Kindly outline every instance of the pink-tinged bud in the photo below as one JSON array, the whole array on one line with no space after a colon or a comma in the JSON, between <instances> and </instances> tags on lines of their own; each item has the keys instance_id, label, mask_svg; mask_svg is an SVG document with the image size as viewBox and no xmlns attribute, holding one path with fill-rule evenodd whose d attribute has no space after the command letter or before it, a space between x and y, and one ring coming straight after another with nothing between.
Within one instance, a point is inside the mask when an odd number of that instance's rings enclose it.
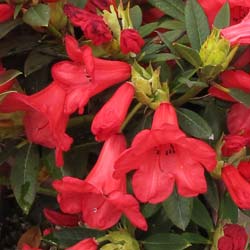
<instances>
[{"instance_id":1,"label":"pink-tinged bud","mask_svg":"<svg viewBox=\"0 0 250 250\"><path fill-rule=\"evenodd\" d=\"M241 226L237 224L226 224L224 227L224 236L219 239L218 244L218 250L244 250L248 239L247 234L244 227Z\"/></svg>"},{"instance_id":2,"label":"pink-tinged bud","mask_svg":"<svg viewBox=\"0 0 250 250\"><path fill-rule=\"evenodd\" d=\"M107 139L114 134L118 133L121 126L126 116L129 107L132 101L134 94L134 87L129 83L125 83L119 88L111 98L102 108L96 115L93 121L91 129L97 141L103 141Z\"/></svg>"},{"instance_id":3,"label":"pink-tinged bud","mask_svg":"<svg viewBox=\"0 0 250 250\"><path fill-rule=\"evenodd\" d=\"M87 238L68 248L65 250L97 250L98 245L97 241L93 238Z\"/></svg>"},{"instance_id":4,"label":"pink-tinged bud","mask_svg":"<svg viewBox=\"0 0 250 250\"><path fill-rule=\"evenodd\" d=\"M140 53L141 49L144 45L145 42L144 41L138 32L134 29L125 29L121 31L120 44L121 50L123 54L127 54L130 52L132 52L136 54Z\"/></svg>"},{"instance_id":5,"label":"pink-tinged bud","mask_svg":"<svg viewBox=\"0 0 250 250\"><path fill-rule=\"evenodd\" d=\"M10 20L13 16L14 12L14 8L13 6L9 4L1 3L0 6L0 23Z\"/></svg>"}]
</instances>

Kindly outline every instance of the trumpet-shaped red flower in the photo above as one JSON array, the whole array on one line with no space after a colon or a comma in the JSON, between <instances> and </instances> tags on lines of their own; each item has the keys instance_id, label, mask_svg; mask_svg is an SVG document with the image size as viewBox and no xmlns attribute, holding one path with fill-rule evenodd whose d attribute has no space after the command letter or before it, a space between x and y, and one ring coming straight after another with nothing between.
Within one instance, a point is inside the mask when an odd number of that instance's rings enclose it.
<instances>
[{"instance_id":1,"label":"trumpet-shaped red flower","mask_svg":"<svg viewBox=\"0 0 250 250\"><path fill-rule=\"evenodd\" d=\"M11 4L1 3L0 6L0 23L7 21L13 17L14 13L14 6L10 5Z\"/></svg>"},{"instance_id":2,"label":"trumpet-shaped red flower","mask_svg":"<svg viewBox=\"0 0 250 250\"><path fill-rule=\"evenodd\" d=\"M68 248L65 250L96 250L98 249L98 245L97 241L93 238L87 238Z\"/></svg>"},{"instance_id":3,"label":"trumpet-shaped red flower","mask_svg":"<svg viewBox=\"0 0 250 250\"><path fill-rule=\"evenodd\" d=\"M114 134L118 133L121 126L126 116L129 107L132 101L134 94L134 87L129 83L125 83L117 90L108 102L104 104L104 105L101 109L96 115L92 123L91 130L95 137L97 141L102 141L107 139Z\"/></svg>"},{"instance_id":4,"label":"trumpet-shaped red flower","mask_svg":"<svg viewBox=\"0 0 250 250\"><path fill-rule=\"evenodd\" d=\"M218 250L245 250L246 245L248 238L245 228L237 224L226 224L223 229L224 233L224 236L221 237L218 242Z\"/></svg>"},{"instance_id":5,"label":"trumpet-shaped red flower","mask_svg":"<svg viewBox=\"0 0 250 250\"><path fill-rule=\"evenodd\" d=\"M247 0L229 0L230 9L231 17L230 24L233 25L239 23L249 12L250 6L250 2ZM210 26L212 26L212 25L217 14L221 8L227 1L228 0L215 0L211 1L203 0L198 0L198 1L207 15Z\"/></svg>"},{"instance_id":6,"label":"trumpet-shaped red flower","mask_svg":"<svg viewBox=\"0 0 250 250\"><path fill-rule=\"evenodd\" d=\"M176 112L170 103L164 103L159 106L155 113L151 130L144 130L137 134L132 143L131 148L125 150L117 160L115 164L115 170L114 177L120 177L132 170L136 170L133 176L132 183L133 189L136 196L142 202L158 203L163 201L172 193L175 181L176 182L179 194L186 197L191 197L206 192L207 188L204 173L204 167L209 171L213 170L216 164L216 158L214 150L208 145L202 141L193 138L189 138L179 129L177 121Z\"/></svg>"},{"instance_id":7,"label":"trumpet-shaped red flower","mask_svg":"<svg viewBox=\"0 0 250 250\"><path fill-rule=\"evenodd\" d=\"M67 53L72 61L62 61L52 66L52 75L55 80L60 83L67 93L64 112L70 114L79 109L79 113L83 113L83 109L90 97L95 95L101 92L107 88L117 83L124 81L130 77L131 69L130 65L124 62L118 61L112 61L95 58L92 54L91 48L87 46L78 47L77 41L71 36L66 36L65 39Z\"/></svg>"},{"instance_id":8,"label":"trumpet-shaped red flower","mask_svg":"<svg viewBox=\"0 0 250 250\"><path fill-rule=\"evenodd\" d=\"M250 209L250 162L241 162L237 169L233 166L228 165L222 169L222 178L233 200L237 205L239 207L245 209Z\"/></svg>"},{"instance_id":9,"label":"trumpet-shaped red flower","mask_svg":"<svg viewBox=\"0 0 250 250\"><path fill-rule=\"evenodd\" d=\"M250 44L250 33L249 29L250 25L250 12L241 22L235 25L225 28L221 30L221 33L224 37L226 39L233 45L238 44ZM249 3L250 5L250 2Z\"/></svg>"},{"instance_id":10,"label":"trumpet-shaped red flower","mask_svg":"<svg viewBox=\"0 0 250 250\"><path fill-rule=\"evenodd\" d=\"M30 96L18 93L10 93L3 101L0 105L0 112L6 113L18 111L25 111L24 122L27 138L32 142L50 148L56 148L56 162L58 166L62 166L63 162L62 151L68 151L73 140L65 132L68 119L68 115L63 112L66 94L64 90L55 81L46 88Z\"/></svg>"},{"instance_id":11,"label":"trumpet-shaped red flower","mask_svg":"<svg viewBox=\"0 0 250 250\"><path fill-rule=\"evenodd\" d=\"M66 4L64 7L64 11L74 26L81 27L81 28L84 33L85 37L93 42L94 45L100 45L104 43L106 43L112 40L112 36L111 32L109 28L104 21L102 17L87 11L76 7L71 4Z\"/></svg>"},{"instance_id":12,"label":"trumpet-shaped red flower","mask_svg":"<svg viewBox=\"0 0 250 250\"><path fill-rule=\"evenodd\" d=\"M125 214L134 225L144 230L148 228L145 220L139 210L139 204L133 196L126 193L126 180L124 175L119 179L115 179L112 177L114 170L114 163L117 158L126 148L126 143L123 135L114 135L105 142L98 159L95 165L85 180L81 180L70 177L65 177L61 180L54 181L53 186L59 193L58 196L58 201L63 212L73 214L78 213L82 213L83 221L90 227L103 230L111 227L118 222L122 214Z\"/></svg>"},{"instance_id":13,"label":"trumpet-shaped red flower","mask_svg":"<svg viewBox=\"0 0 250 250\"><path fill-rule=\"evenodd\" d=\"M136 54L140 53L141 49L144 45L145 43L143 39L138 32L134 29L125 29L121 31L120 42L120 44L121 50L123 54L127 54L130 52L132 52Z\"/></svg>"},{"instance_id":14,"label":"trumpet-shaped red flower","mask_svg":"<svg viewBox=\"0 0 250 250\"><path fill-rule=\"evenodd\" d=\"M0 85L0 93L2 93L10 89L14 83L14 80L11 80L5 83ZM6 70L2 65L0 62L0 76L4 74L6 71ZM1 13L0 15L1 17Z\"/></svg>"}]
</instances>

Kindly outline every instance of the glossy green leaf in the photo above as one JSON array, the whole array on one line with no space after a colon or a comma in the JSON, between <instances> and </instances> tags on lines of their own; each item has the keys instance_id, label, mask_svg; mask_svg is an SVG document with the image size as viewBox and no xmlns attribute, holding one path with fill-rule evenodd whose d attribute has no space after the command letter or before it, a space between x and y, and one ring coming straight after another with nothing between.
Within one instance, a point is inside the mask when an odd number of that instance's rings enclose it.
<instances>
[{"instance_id":1,"label":"glossy green leaf","mask_svg":"<svg viewBox=\"0 0 250 250\"><path fill-rule=\"evenodd\" d=\"M204 205L198 198L194 198L193 209L191 220L195 222L196 224L205 229L209 232L213 231L214 229L213 223L211 217L208 212L207 208Z\"/></svg>"},{"instance_id":2,"label":"glossy green leaf","mask_svg":"<svg viewBox=\"0 0 250 250\"><path fill-rule=\"evenodd\" d=\"M39 166L39 154L37 146L30 144L23 147L16 152L15 157L15 163L11 170L11 174L10 179L12 188L17 202L22 209L25 214L29 214L28 213L35 198L38 172Z\"/></svg>"},{"instance_id":3,"label":"glossy green leaf","mask_svg":"<svg viewBox=\"0 0 250 250\"><path fill-rule=\"evenodd\" d=\"M0 23L0 39L2 38L11 31L18 26L23 23L21 19L17 19L15 20L11 20L6 22Z\"/></svg>"},{"instance_id":4,"label":"glossy green leaf","mask_svg":"<svg viewBox=\"0 0 250 250\"><path fill-rule=\"evenodd\" d=\"M157 233L159 234L155 234L148 237L144 240L142 242L145 249L146 250L181 250L185 249L191 245L188 241L187 241L181 236L176 234L168 233Z\"/></svg>"},{"instance_id":5,"label":"glossy green leaf","mask_svg":"<svg viewBox=\"0 0 250 250\"><path fill-rule=\"evenodd\" d=\"M213 25L217 28L221 29L226 27L230 25L230 7L228 2L225 2L225 3L221 8L219 12L217 14L215 18L214 23Z\"/></svg>"},{"instance_id":6,"label":"glossy green leaf","mask_svg":"<svg viewBox=\"0 0 250 250\"><path fill-rule=\"evenodd\" d=\"M199 115L193 111L184 108L181 108L177 109L177 117L178 115L179 124L182 130L183 130L188 134L195 137L203 139L208 139L212 138L213 134L211 129L206 121Z\"/></svg>"},{"instance_id":7,"label":"glossy green leaf","mask_svg":"<svg viewBox=\"0 0 250 250\"><path fill-rule=\"evenodd\" d=\"M133 26L136 30L137 29L141 26L142 20L142 13L141 8L137 5L136 5L131 8L130 9L130 17L133 24Z\"/></svg>"},{"instance_id":8,"label":"glossy green leaf","mask_svg":"<svg viewBox=\"0 0 250 250\"><path fill-rule=\"evenodd\" d=\"M197 1L198 0L189 0L186 2L185 13L185 21L187 33L189 39L192 47L193 48L199 51L201 47L201 46L207 38L210 33L209 25L207 19L207 18L202 8Z\"/></svg>"},{"instance_id":9,"label":"glossy green leaf","mask_svg":"<svg viewBox=\"0 0 250 250\"><path fill-rule=\"evenodd\" d=\"M243 104L248 108L250 107L250 94L243 91L239 89L237 89L231 88L229 94L230 95L239 102Z\"/></svg>"},{"instance_id":10,"label":"glossy green leaf","mask_svg":"<svg viewBox=\"0 0 250 250\"><path fill-rule=\"evenodd\" d=\"M175 43L174 45L173 45L175 49L182 58L183 58L196 68L199 68L202 64L202 62L199 53L198 54L197 50L193 49L182 44Z\"/></svg>"},{"instance_id":11,"label":"glossy green leaf","mask_svg":"<svg viewBox=\"0 0 250 250\"><path fill-rule=\"evenodd\" d=\"M193 202L193 198L185 198L181 196L174 190L172 194L163 204L164 209L167 215L174 225L183 230L186 228L190 221L192 213Z\"/></svg>"},{"instance_id":12,"label":"glossy green leaf","mask_svg":"<svg viewBox=\"0 0 250 250\"><path fill-rule=\"evenodd\" d=\"M211 244L211 241L200 235L201 234L192 233L186 232L188 233L183 233L181 236L186 239L189 243L194 244L203 244L207 245Z\"/></svg>"},{"instance_id":13,"label":"glossy green leaf","mask_svg":"<svg viewBox=\"0 0 250 250\"><path fill-rule=\"evenodd\" d=\"M148 2L154 6L158 8L166 14L178 20L184 21L184 2L180 0L149 0Z\"/></svg>"},{"instance_id":14,"label":"glossy green leaf","mask_svg":"<svg viewBox=\"0 0 250 250\"><path fill-rule=\"evenodd\" d=\"M48 5L44 4L38 4L28 9L23 16L23 21L28 24L32 26L48 26L50 17L50 9Z\"/></svg>"},{"instance_id":15,"label":"glossy green leaf","mask_svg":"<svg viewBox=\"0 0 250 250\"><path fill-rule=\"evenodd\" d=\"M87 0L69 0L68 3L70 3L79 8L84 8L85 4L86 6Z\"/></svg>"},{"instance_id":16,"label":"glossy green leaf","mask_svg":"<svg viewBox=\"0 0 250 250\"><path fill-rule=\"evenodd\" d=\"M0 85L2 85L11 80L12 80L18 76L19 75L23 73L17 70L11 69L12 70L8 70L1 74L0 77Z\"/></svg>"}]
</instances>

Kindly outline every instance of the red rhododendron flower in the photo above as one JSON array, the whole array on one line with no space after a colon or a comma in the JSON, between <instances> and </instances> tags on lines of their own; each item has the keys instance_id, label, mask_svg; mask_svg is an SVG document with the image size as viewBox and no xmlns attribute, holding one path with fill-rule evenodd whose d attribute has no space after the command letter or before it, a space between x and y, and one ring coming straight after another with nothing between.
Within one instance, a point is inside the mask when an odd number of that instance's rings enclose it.
<instances>
[{"instance_id":1,"label":"red rhododendron flower","mask_svg":"<svg viewBox=\"0 0 250 250\"><path fill-rule=\"evenodd\" d=\"M102 10L108 10L109 12L110 8L110 5L116 6L116 1L114 0L101 0L103 1L97 0L88 0L87 3L84 8L85 10L95 13L97 12L97 9Z\"/></svg>"},{"instance_id":2,"label":"red rhododendron flower","mask_svg":"<svg viewBox=\"0 0 250 250\"><path fill-rule=\"evenodd\" d=\"M104 105L101 109L96 115L92 123L91 130L95 137L97 141L102 141L108 139L112 135L118 133L121 126L126 116L129 107L132 101L134 94L134 87L129 83L125 83L117 90L108 102L104 104Z\"/></svg>"},{"instance_id":3,"label":"red rhododendron flower","mask_svg":"<svg viewBox=\"0 0 250 250\"><path fill-rule=\"evenodd\" d=\"M231 19L230 21L231 25L233 25L239 23L249 12L250 7L250 3L248 0L215 0L211 1L205 0L198 0L198 1L207 15L210 26L212 26L213 23L215 18L219 11L226 2L228 1L230 6Z\"/></svg>"},{"instance_id":4,"label":"red rhododendron flower","mask_svg":"<svg viewBox=\"0 0 250 250\"><path fill-rule=\"evenodd\" d=\"M5 83L0 85L0 93L2 93L10 89L14 83L14 80L11 80ZM6 70L2 65L0 62L0 75L3 75L6 71Z\"/></svg>"},{"instance_id":5,"label":"red rhododendron flower","mask_svg":"<svg viewBox=\"0 0 250 250\"><path fill-rule=\"evenodd\" d=\"M245 209L250 209L250 184L249 180L250 174L250 162L241 162L237 169L233 166L228 165L222 169L222 178L233 200L237 205L239 207Z\"/></svg>"},{"instance_id":6,"label":"red rhododendron flower","mask_svg":"<svg viewBox=\"0 0 250 250\"><path fill-rule=\"evenodd\" d=\"M52 75L55 80L60 83L67 93L65 104L65 113L70 114L79 109L79 114L83 113L83 109L91 96L93 96L111 86L117 83L124 81L130 77L131 70L131 66L125 62L117 61L112 61L95 58L92 54L91 48L87 46L78 47L77 41L71 36L66 36L65 39L67 53L72 61L62 61L53 65L52 70Z\"/></svg>"},{"instance_id":7,"label":"red rhododendron flower","mask_svg":"<svg viewBox=\"0 0 250 250\"><path fill-rule=\"evenodd\" d=\"M53 186L59 193L58 200L60 207L63 212L73 214L78 213L82 213L83 221L90 227L103 230L111 227L118 222L122 214L125 214L134 225L144 230L148 228L145 220L139 210L139 204L133 196L126 193L126 180L124 175L119 179L115 179L112 177L114 170L114 163L117 158L126 148L126 143L123 135L114 135L105 142L98 159L95 165L85 180L81 180L70 177L65 177L61 180L54 181Z\"/></svg>"},{"instance_id":8,"label":"red rhododendron flower","mask_svg":"<svg viewBox=\"0 0 250 250\"><path fill-rule=\"evenodd\" d=\"M132 147L124 151L115 163L115 171L114 176L119 177L134 169L136 170L133 176L132 183L133 189L136 196L142 202L158 203L163 201L172 193L175 181L176 182L179 194L186 197L191 197L206 192L207 188L206 181L204 175L204 167L209 171L213 170L216 164L216 158L214 150L208 145L202 141L193 138L189 138L179 129L177 121L176 112L170 103L162 103L156 111L154 116L153 123L151 130L144 130L137 134L132 143Z\"/></svg>"},{"instance_id":9,"label":"red rhododendron flower","mask_svg":"<svg viewBox=\"0 0 250 250\"><path fill-rule=\"evenodd\" d=\"M236 44L249 44L250 42L250 32L249 28L250 24L250 12L240 23L223 29L222 28L221 33L224 37L226 39L233 45Z\"/></svg>"},{"instance_id":10,"label":"red rhododendron flower","mask_svg":"<svg viewBox=\"0 0 250 250\"><path fill-rule=\"evenodd\" d=\"M81 28L84 33L85 37L93 42L94 45L100 45L104 43L106 43L112 40L112 36L111 32L109 28L104 21L102 17L82 9L76 7L71 4L66 4L64 7L64 11L74 26L81 27Z\"/></svg>"},{"instance_id":11,"label":"red rhododendron flower","mask_svg":"<svg viewBox=\"0 0 250 250\"><path fill-rule=\"evenodd\" d=\"M130 52L137 54L141 51L141 49L144 45L145 42L144 41L138 32L134 29L125 29L121 31L120 42L120 44L121 50L123 54L127 54Z\"/></svg>"},{"instance_id":12,"label":"red rhododendron flower","mask_svg":"<svg viewBox=\"0 0 250 250\"><path fill-rule=\"evenodd\" d=\"M79 219L77 215L66 214L62 213L49 209L45 208L43 211L44 214L47 219L48 220L52 223L59 226L65 226L70 227L77 226L78 224Z\"/></svg>"},{"instance_id":13,"label":"red rhododendron flower","mask_svg":"<svg viewBox=\"0 0 250 250\"><path fill-rule=\"evenodd\" d=\"M30 96L18 93L10 93L3 101L0 105L0 112L6 113L18 111L25 111L24 122L27 137L29 141L36 143L49 148L56 148L56 162L58 166L62 166L63 162L62 151L68 151L73 141L65 132L67 123L69 117L64 112L64 106L66 94L64 90L55 82L53 82L46 88Z\"/></svg>"},{"instance_id":14,"label":"red rhododendron flower","mask_svg":"<svg viewBox=\"0 0 250 250\"><path fill-rule=\"evenodd\" d=\"M220 77L222 81L221 85L226 88L236 88L242 90L247 93L250 93L250 74L244 71L240 70L227 70L229 71L224 71L220 76ZM227 101L231 101L235 102L236 100L232 97L226 93L220 90L214 86L213 86L209 88L209 93L214 96Z\"/></svg>"},{"instance_id":15,"label":"red rhododendron flower","mask_svg":"<svg viewBox=\"0 0 250 250\"><path fill-rule=\"evenodd\" d=\"M79 242L73 246L70 247L65 250L96 250L98 249L98 245L97 241L93 238L89 238L85 239Z\"/></svg>"},{"instance_id":16,"label":"red rhododendron flower","mask_svg":"<svg viewBox=\"0 0 250 250\"><path fill-rule=\"evenodd\" d=\"M14 6L11 5L6 3L0 3L0 23L7 21L13 17L14 13Z\"/></svg>"},{"instance_id":17,"label":"red rhododendron flower","mask_svg":"<svg viewBox=\"0 0 250 250\"><path fill-rule=\"evenodd\" d=\"M219 239L218 244L218 250L245 250L246 245L248 238L245 228L237 224L226 224L223 229L224 233L224 236Z\"/></svg>"},{"instance_id":18,"label":"red rhododendron flower","mask_svg":"<svg viewBox=\"0 0 250 250\"><path fill-rule=\"evenodd\" d=\"M244 50L244 51L237 59L233 64L234 67L237 68L242 68L246 66L246 65L250 63L250 49L249 47Z\"/></svg>"}]
</instances>

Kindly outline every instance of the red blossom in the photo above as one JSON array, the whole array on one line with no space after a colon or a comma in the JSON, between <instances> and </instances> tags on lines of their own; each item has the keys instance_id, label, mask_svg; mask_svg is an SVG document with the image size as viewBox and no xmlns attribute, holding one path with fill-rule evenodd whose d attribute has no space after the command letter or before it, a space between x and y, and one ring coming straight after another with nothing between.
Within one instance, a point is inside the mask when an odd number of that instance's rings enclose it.
<instances>
[{"instance_id":1,"label":"red blossom","mask_svg":"<svg viewBox=\"0 0 250 250\"><path fill-rule=\"evenodd\" d=\"M103 141L107 139L114 134L118 133L121 126L126 116L129 107L132 101L134 94L134 89L133 85L129 83L125 83L119 88L117 90L108 102L104 104L104 105L101 109L96 115L92 123L91 130L95 137L97 141Z\"/></svg>"},{"instance_id":2,"label":"red blossom","mask_svg":"<svg viewBox=\"0 0 250 250\"><path fill-rule=\"evenodd\" d=\"M97 241L93 238L87 238L68 248L65 250L96 250L98 249L98 245Z\"/></svg>"},{"instance_id":3,"label":"red blossom","mask_svg":"<svg viewBox=\"0 0 250 250\"><path fill-rule=\"evenodd\" d=\"M138 32L134 29L125 29L121 31L120 42L120 44L121 50L123 54L127 54L130 52L132 52L136 54L140 53L141 49L144 45L145 42Z\"/></svg>"},{"instance_id":4,"label":"red blossom","mask_svg":"<svg viewBox=\"0 0 250 250\"><path fill-rule=\"evenodd\" d=\"M89 227L104 230L110 228L118 222L122 214L125 214L134 225L144 230L148 228L145 220L139 210L139 204L133 196L126 193L126 180L124 175L119 179L115 179L112 177L114 170L114 163L117 158L126 148L126 143L123 135L114 135L105 142L98 159L95 165L85 180L81 180L70 177L65 177L61 180L57 180L53 182L53 187L59 192L58 196L58 200L60 207L63 212L71 214L82 213L83 220Z\"/></svg>"},{"instance_id":5,"label":"red blossom","mask_svg":"<svg viewBox=\"0 0 250 250\"><path fill-rule=\"evenodd\" d=\"M29 245L24 243L22 246L22 249L20 250L42 250L42 249L34 247L32 247Z\"/></svg>"},{"instance_id":6,"label":"red blossom","mask_svg":"<svg viewBox=\"0 0 250 250\"><path fill-rule=\"evenodd\" d=\"M13 17L14 13L14 6L6 3L1 3L0 6L0 23L5 22L9 20Z\"/></svg>"},{"instance_id":7,"label":"red blossom","mask_svg":"<svg viewBox=\"0 0 250 250\"><path fill-rule=\"evenodd\" d=\"M224 236L219 239L218 244L218 250L245 250L246 245L248 237L246 232L245 228L237 224L226 224L223 229L224 231Z\"/></svg>"},{"instance_id":8,"label":"red blossom","mask_svg":"<svg viewBox=\"0 0 250 250\"><path fill-rule=\"evenodd\" d=\"M109 12L110 8L110 5L116 6L116 1L114 0L101 0L103 1L97 0L88 0L86 5L85 5L84 9L93 13L96 13L97 11L97 9L102 10L108 10Z\"/></svg>"},{"instance_id":9,"label":"red blossom","mask_svg":"<svg viewBox=\"0 0 250 250\"><path fill-rule=\"evenodd\" d=\"M172 193L175 181L176 182L179 194L186 197L191 197L206 192L207 188L204 173L204 167L209 171L213 170L216 164L216 155L213 149L208 145L202 141L188 137L179 129L175 110L170 103L162 103L155 113L151 130L144 130L137 134L132 143L131 148L125 150L117 160L115 164L115 171L114 176L119 177L132 170L136 170L133 176L132 183L133 189L136 196L141 202L159 203L166 199ZM197 149L194 152L193 148Z\"/></svg>"}]
</instances>

